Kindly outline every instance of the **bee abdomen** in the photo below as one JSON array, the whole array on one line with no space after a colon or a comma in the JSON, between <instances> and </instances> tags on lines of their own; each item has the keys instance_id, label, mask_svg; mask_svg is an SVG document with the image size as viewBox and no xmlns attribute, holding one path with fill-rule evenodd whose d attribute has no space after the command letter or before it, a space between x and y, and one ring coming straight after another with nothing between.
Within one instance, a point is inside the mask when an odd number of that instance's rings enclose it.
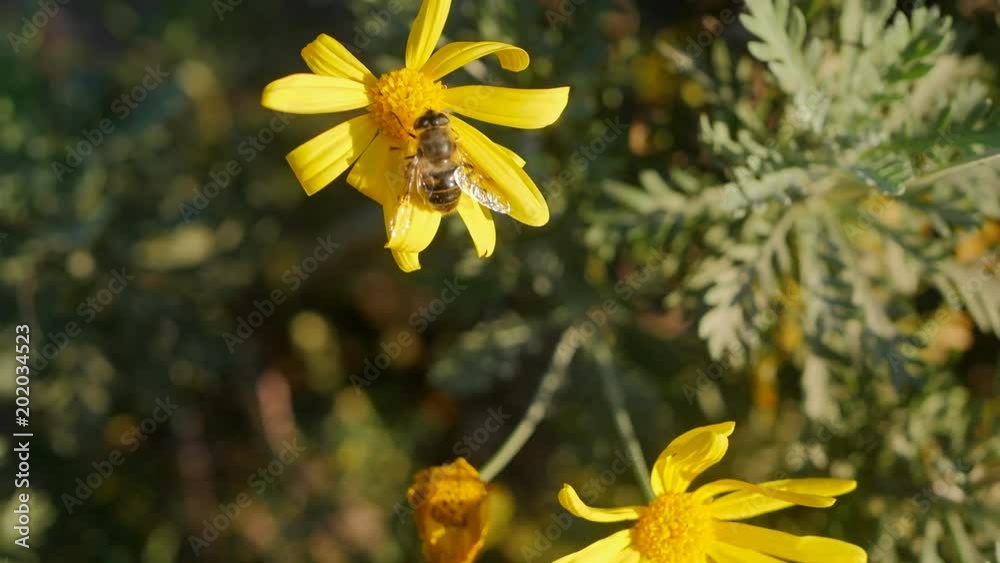
<instances>
[{"instance_id":1,"label":"bee abdomen","mask_svg":"<svg viewBox=\"0 0 1000 563\"><path fill-rule=\"evenodd\" d=\"M456 175L457 167L432 173L425 176L424 187L426 191L427 201L439 211L445 213L451 212L456 208L462 193Z\"/></svg>"}]
</instances>

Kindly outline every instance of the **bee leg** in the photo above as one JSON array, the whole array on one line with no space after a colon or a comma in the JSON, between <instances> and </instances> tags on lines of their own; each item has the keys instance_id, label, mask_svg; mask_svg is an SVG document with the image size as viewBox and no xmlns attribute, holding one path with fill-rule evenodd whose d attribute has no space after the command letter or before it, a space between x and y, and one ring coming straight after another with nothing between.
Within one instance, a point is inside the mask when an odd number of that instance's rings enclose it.
<instances>
[{"instance_id":1,"label":"bee leg","mask_svg":"<svg viewBox=\"0 0 1000 563\"><path fill-rule=\"evenodd\" d=\"M405 131L410 138L414 139L418 138L414 134L410 132L408 128L405 126L400 117L397 114L393 113L392 114L395 118L403 131Z\"/></svg>"}]
</instances>

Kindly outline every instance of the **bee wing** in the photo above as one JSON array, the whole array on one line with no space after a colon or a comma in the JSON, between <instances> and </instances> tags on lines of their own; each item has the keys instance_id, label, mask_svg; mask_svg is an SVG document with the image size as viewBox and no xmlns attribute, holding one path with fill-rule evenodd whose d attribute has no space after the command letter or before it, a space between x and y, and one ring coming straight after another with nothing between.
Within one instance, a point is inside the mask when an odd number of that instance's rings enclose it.
<instances>
[{"instance_id":1,"label":"bee wing","mask_svg":"<svg viewBox=\"0 0 1000 563\"><path fill-rule=\"evenodd\" d=\"M503 197L487 189L485 180L467 158L463 156L463 160L457 173L458 184L463 193L467 195L480 204L495 212L503 214L509 214L511 207L510 203Z\"/></svg>"},{"instance_id":2,"label":"bee wing","mask_svg":"<svg viewBox=\"0 0 1000 563\"><path fill-rule=\"evenodd\" d=\"M412 223L412 199L417 192L420 180L419 165L419 155L414 155L406 169L405 180L405 185L399 198L396 210L389 224L390 240L396 240L405 236Z\"/></svg>"}]
</instances>

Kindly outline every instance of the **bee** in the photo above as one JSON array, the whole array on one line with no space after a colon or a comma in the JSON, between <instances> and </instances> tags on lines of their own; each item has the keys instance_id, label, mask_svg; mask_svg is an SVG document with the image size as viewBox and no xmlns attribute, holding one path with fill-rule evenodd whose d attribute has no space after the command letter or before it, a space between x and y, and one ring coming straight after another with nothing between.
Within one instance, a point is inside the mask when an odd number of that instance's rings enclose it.
<instances>
[{"instance_id":1,"label":"bee","mask_svg":"<svg viewBox=\"0 0 1000 563\"><path fill-rule=\"evenodd\" d=\"M404 180L405 184L396 217L391 221L390 228L394 237L403 235L410 226L410 204L413 197L419 197L428 207L445 215L455 211L462 196L467 196L491 210L503 214L510 213L510 204L501 197L483 187L485 181L459 146L459 140L451 130L449 117L444 113L429 109L414 122L413 127L416 133L417 146L416 153L407 157L408 162Z\"/></svg>"}]
</instances>

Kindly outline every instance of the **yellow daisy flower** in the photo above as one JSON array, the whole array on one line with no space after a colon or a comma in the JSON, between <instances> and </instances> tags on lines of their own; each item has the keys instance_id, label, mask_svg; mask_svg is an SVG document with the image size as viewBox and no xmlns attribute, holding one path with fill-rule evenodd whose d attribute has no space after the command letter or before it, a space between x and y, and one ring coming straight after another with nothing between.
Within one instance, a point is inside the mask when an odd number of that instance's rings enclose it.
<instances>
[{"instance_id":1,"label":"yellow daisy flower","mask_svg":"<svg viewBox=\"0 0 1000 563\"><path fill-rule=\"evenodd\" d=\"M425 558L430 563L470 563L475 560L483 546L488 525L487 485L480 480L479 473L463 457L450 464L419 471L407 494L408 503L414 508L414 519L424 547Z\"/></svg>"},{"instance_id":2,"label":"yellow daisy flower","mask_svg":"<svg viewBox=\"0 0 1000 563\"><path fill-rule=\"evenodd\" d=\"M850 480L817 478L784 480L753 484L731 479L715 481L688 492L692 480L723 458L728 448L728 438L736 427L732 421L691 430L672 441L656 460L651 476L652 491L658 496L648 505L608 509L591 508L585 505L571 486L565 485L559 495L560 502L570 513L594 522L636 521L635 525L597 542L581 551L559 559L556 563L779 563L786 561L805 563L862 563L868 561L866 552L855 545L829 538L795 535L737 522L741 520L793 506L828 507L835 503L834 497L854 490L856 483Z\"/></svg>"},{"instance_id":3,"label":"yellow daisy flower","mask_svg":"<svg viewBox=\"0 0 1000 563\"><path fill-rule=\"evenodd\" d=\"M269 109L296 114L319 114L368 108L366 113L350 119L313 139L289 154L287 160L308 195L316 194L353 165L347 182L382 205L389 240L387 246L404 272L420 269L418 254L428 246L438 230L442 215L417 197L402 200L407 157L416 152L414 122L429 110L449 113L451 128L486 190L502 199L511 217L529 226L542 226L550 219L547 204L532 179L523 171L524 159L493 141L455 114L491 123L526 129L542 128L556 121L567 104L569 88L530 90L477 85L446 88L440 79L470 62L494 53L504 69L517 72L529 67L529 54L515 46L499 42L452 42L435 51L450 9L451 0L424 0L411 30L405 51L405 66L377 77L343 45L328 35L321 35L301 52L312 73L295 74L270 83L263 92L262 104ZM496 236L491 211L463 194L456 209L471 234L478 256L489 257L495 248ZM396 217L405 217L408 228L394 236L390 225Z\"/></svg>"}]
</instances>

